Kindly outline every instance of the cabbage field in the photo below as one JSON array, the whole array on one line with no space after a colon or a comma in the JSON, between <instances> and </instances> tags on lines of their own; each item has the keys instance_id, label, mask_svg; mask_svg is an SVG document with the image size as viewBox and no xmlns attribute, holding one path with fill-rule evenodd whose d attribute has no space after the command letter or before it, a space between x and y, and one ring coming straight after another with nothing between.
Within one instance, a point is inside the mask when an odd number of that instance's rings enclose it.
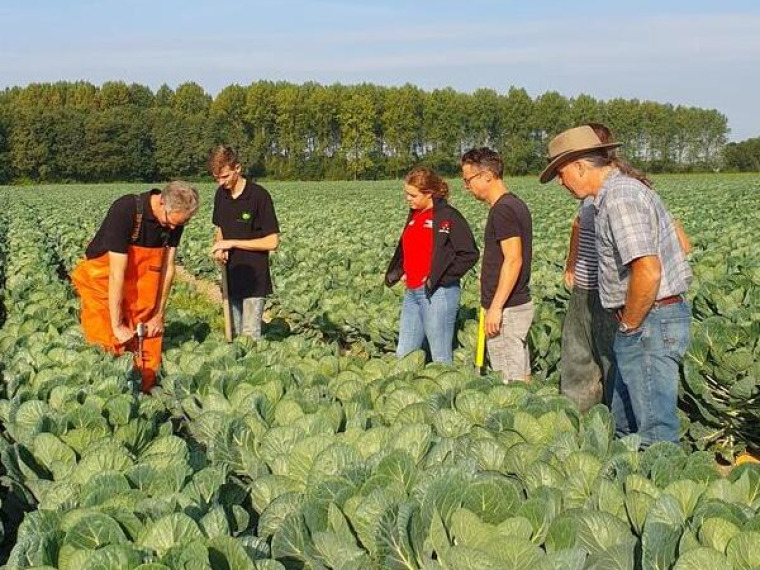
<instances>
[{"instance_id":1,"label":"cabbage field","mask_svg":"<svg viewBox=\"0 0 760 570\"><path fill-rule=\"evenodd\" d=\"M534 220L533 292L537 310L530 336L534 383L503 385L495 375L473 369L478 285L475 272L464 281L454 366L425 365L422 352L394 359L401 290L384 288L382 278L406 215L400 182L266 183L274 198L282 231L282 245L272 259L276 293L267 303L265 341L224 343L221 310L193 284L177 283L170 304L161 386L149 397L132 391L131 357L116 358L84 344L77 320L78 303L66 278L115 197L147 189L138 185L0 187L0 562L7 569L118 570L369 570L493 570L760 569L760 465L725 467L740 451L760 451L760 180L755 175L663 176L656 185L693 240L693 341L684 364L680 392L682 444L657 444L641 452L636 436L615 440L610 413L600 405L583 416L557 392L560 327L568 293L560 283L575 201L556 185L540 186L533 179L509 179L510 186L530 205ZM210 207L213 188L205 184L201 211L188 227L179 250L184 268L203 281L219 278L207 254L211 239ZM467 216L480 243L487 211L454 181L452 202Z\"/></svg>"}]
</instances>

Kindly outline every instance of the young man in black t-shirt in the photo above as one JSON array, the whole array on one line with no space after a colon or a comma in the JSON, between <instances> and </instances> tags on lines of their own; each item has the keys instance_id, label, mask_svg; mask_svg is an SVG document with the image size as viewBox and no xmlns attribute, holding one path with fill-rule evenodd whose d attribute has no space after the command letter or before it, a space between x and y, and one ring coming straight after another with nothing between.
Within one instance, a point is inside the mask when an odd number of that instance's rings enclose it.
<instances>
[{"instance_id":1,"label":"young man in black t-shirt","mask_svg":"<svg viewBox=\"0 0 760 570\"><path fill-rule=\"evenodd\" d=\"M507 188L503 180L503 164L499 154L485 147L468 151L461 159L462 176L466 187L476 199L487 203L490 207L485 230L481 275L481 305L486 312L485 319L486 344L492 368L501 372L505 382L516 380L530 381L531 367L527 343L527 335L534 313L529 287L531 271L532 249L532 221L530 212L524 202Z\"/></svg>"},{"instance_id":2,"label":"young man in black t-shirt","mask_svg":"<svg viewBox=\"0 0 760 570\"><path fill-rule=\"evenodd\" d=\"M227 271L228 291L233 323L233 331L235 335L245 334L257 339L261 337L261 325L265 297L273 291L268 254L279 246L279 226L270 194L261 186L247 180L242 175L242 166L233 148L223 145L214 149L209 158L209 170L219 185L215 195L212 220L215 227L214 243L212 253L217 261L225 266L223 270Z\"/></svg>"}]
</instances>

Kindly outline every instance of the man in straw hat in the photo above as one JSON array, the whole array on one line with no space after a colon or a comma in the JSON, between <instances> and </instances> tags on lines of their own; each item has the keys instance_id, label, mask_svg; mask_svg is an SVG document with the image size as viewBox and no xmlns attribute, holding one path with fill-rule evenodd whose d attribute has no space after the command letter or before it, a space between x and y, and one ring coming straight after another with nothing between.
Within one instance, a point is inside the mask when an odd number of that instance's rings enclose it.
<instances>
[{"instance_id":1,"label":"man in straw hat","mask_svg":"<svg viewBox=\"0 0 760 570\"><path fill-rule=\"evenodd\" d=\"M579 201L579 209L572 223L569 246L565 264L564 283L571 292L562 326L560 366L560 392L574 402L582 413L601 402L610 407L615 375L613 344L618 325L613 313L602 308L598 290L598 260L595 233L595 211L592 196ZM607 127L599 123L588 123L603 143L612 142L612 135Z\"/></svg>"},{"instance_id":2,"label":"man in straw hat","mask_svg":"<svg viewBox=\"0 0 760 570\"><path fill-rule=\"evenodd\" d=\"M673 219L656 193L645 183L646 177L610 151L620 143L602 142L590 126L580 126L561 133L549 143L549 164L539 177L543 184L555 178L578 199L592 197L596 215L596 244L599 261L598 274L599 295L604 308L615 312L619 323L613 348L616 370L612 398L612 409L618 436L637 432L644 447L658 441L678 441L677 395L679 365L688 346L691 311L684 297L693 276L679 242Z\"/></svg>"}]
</instances>

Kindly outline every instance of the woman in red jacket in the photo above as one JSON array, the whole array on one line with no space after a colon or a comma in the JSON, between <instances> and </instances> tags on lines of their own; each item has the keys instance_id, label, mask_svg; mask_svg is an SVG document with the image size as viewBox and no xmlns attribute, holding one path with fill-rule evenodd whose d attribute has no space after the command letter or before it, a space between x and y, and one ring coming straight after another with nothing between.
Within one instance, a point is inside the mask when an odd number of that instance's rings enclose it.
<instances>
[{"instance_id":1,"label":"woman in red jacket","mask_svg":"<svg viewBox=\"0 0 760 570\"><path fill-rule=\"evenodd\" d=\"M396 353L399 358L422 347L426 339L433 362L452 363L453 341L461 292L459 279L477 263L479 254L471 229L462 214L447 203L449 190L447 183L430 168L418 166L405 177L404 195L410 210L406 224L387 272L385 282L389 287L402 280L406 287L401 313L399 339Z\"/></svg>"}]
</instances>

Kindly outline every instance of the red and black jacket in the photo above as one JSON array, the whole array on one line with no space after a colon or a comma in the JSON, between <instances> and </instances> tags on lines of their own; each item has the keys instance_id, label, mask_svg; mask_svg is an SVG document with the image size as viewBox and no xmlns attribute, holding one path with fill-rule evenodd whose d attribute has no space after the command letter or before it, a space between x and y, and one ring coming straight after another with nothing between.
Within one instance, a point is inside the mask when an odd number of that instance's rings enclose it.
<instances>
[{"instance_id":1,"label":"red and black jacket","mask_svg":"<svg viewBox=\"0 0 760 570\"><path fill-rule=\"evenodd\" d=\"M479 251L468 223L461 213L441 198L435 198L433 206L433 249L430 272L425 283L426 296L430 297L439 287L450 285L460 280L479 260ZM385 284L390 287L397 283L403 275L403 250L400 238L398 244L385 276ZM407 220L408 225L414 210L410 210Z\"/></svg>"}]
</instances>

